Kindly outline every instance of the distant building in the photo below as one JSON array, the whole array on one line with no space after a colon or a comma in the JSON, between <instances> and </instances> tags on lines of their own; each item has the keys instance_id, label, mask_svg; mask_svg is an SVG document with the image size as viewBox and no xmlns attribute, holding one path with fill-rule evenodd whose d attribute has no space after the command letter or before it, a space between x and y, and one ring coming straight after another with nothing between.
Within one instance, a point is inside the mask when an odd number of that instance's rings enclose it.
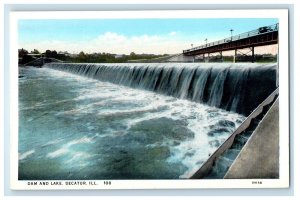
<instances>
[{"instance_id":1,"label":"distant building","mask_svg":"<svg viewBox=\"0 0 300 200\"><path fill-rule=\"evenodd\" d=\"M71 54L69 52L65 51L59 51L58 53L59 55L70 56Z\"/></svg>"},{"instance_id":2,"label":"distant building","mask_svg":"<svg viewBox=\"0 0 300 200\"><path fill-rule=\"evenodd\" d=\"M116 54L115 56L116 60L118 58L122 58L126 55L122 54Z\"/></svg>"},{"instance_id":3,"label":"distant building","mask_svg":"<svg viewBox=\"0 0 300 200\"><path fill-rule=\"evenodd\" d=\"M72 58L74 58L78 56L78 54L73 53L72 55L70 52L68 56Z\"/></svg>"}]
</instances>

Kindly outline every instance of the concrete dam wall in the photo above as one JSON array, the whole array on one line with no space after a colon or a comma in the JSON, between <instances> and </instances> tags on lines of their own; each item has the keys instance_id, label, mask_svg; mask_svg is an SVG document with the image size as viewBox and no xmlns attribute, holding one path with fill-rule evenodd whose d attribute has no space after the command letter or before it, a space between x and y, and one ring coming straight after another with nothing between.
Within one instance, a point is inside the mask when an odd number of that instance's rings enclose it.
<instances>
[{"instance_id":1,"label":"concrete dam wall","mask_svg":"<svg viewBox=\"0 0 300 200\"><path fill-rule=\"evenodd\" d=\"M276 82L277 64L254 64L250 63L236 64L221 64L211 63L207 64L191 63L164 63L156 64L152 63L146 64L87 64L54 63L47 63L44 67L55 69L112 83L154 92L179 98L186 99L241 114L247 116L269 95L276 89Z\"/></svg>"}]
</instances>

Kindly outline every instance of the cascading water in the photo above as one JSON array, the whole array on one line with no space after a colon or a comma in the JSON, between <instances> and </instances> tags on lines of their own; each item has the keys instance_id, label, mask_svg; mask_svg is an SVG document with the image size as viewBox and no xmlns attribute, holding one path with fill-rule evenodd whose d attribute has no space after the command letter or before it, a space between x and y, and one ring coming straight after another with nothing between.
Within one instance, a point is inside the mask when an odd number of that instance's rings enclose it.
<instances>
[{"instance_id":1,"label":"cascading water","mask_svg":"<svg viewBox=\"0 0 300 200\"><path fill-rule=\"evenodd\" d=\"M208 102L208 104L212 106L219 107L221 106L222 96L223 98L224 83L226 79L228 72L229 68L225 68L224 70L219 72L213 83ZM242 79L245 77L238 77ZM237 86L236 84L235 88Z\"/></svg>"},{"instance_id":2,"label":"cascading water","mask_svg":"<svg viewBox=\"0 0 300 200\"><path fill-rule=\"evenodd\" d=\"M189 99L201 103L246 115L250 114L270 93L276 89L276 72L277 66L274 64L261 65L263 64L172 64L174 63L162 64L73 64L49 63L45 67L73 73L84 76L121 85L147 90L184 99Z\"/></svg>"},{"instance_id":3,"label":"cascading water","mask_svg":"<svg viewBox=\"0 0 300 200\"><path fill-rule=\"evenodd\" d=\"M196 83L191 83L193 84L189 87L191 88L189 91L191 99L194 101L202 103L203 101L204 92L207 80L210 74L211 69L207 70L203 70L205 69L199 70L200 69L196 70L194 81Z\"/></svg>"},{"instance_id":4,"label":"cascading water","mask_svg":"<svg viewBox=\"0 0 300 200\"><path fill-rule=\"evenodd\" d=\"M175 64L171 63L163 64L83 64L51 63L40 69L32 68L20 68L19 91L19 180L45 180L134 179L169 179L188 178L196 172L209 157L230 135L242 122L247 114L269 94L275 88L276 78L276 65L240 64Z\"/></svg>"}]
</instances>

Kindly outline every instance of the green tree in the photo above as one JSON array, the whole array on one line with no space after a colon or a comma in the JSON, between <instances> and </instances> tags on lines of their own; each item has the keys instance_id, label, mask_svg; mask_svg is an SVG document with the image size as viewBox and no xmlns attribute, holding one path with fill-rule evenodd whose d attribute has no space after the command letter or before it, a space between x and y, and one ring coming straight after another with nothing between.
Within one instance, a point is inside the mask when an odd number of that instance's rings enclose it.
<instances>
[{"instance_id":1,"label":"green tree","mask_svg":"<svg viewBox=\"0 0 300 200\"><path fill-rule=\"evenodd\" d=\"M45 57L51 57L51 50L46 50L45 53Z\"/></svg>"},{"instance_id":2,"label":"green tree","mask_svg":"<svg viewBox=\"0 0 300 200\"><path fill-rule=\"evenodd\" d=\"M40 53L37 49L33 49L35 50L31 51L32 54L40 54Z\"/></svg>"},{"instance_id":3,"label":"green tree","mask_svg":"<svg viewBox=\"0 0 300 200\"><path fill-rule=\"evenodd\" d=\"M23 57L28 54L28 51L22 48L21 50L20 48L18 52L19 58L22 57Z\"/></svg>"},{"instance_id":4,"label":"green tree","mask_svg":"<svg viewBox=\"0 0 300 200\"><path fill-rule=\"evenodd\" d=\"M78 55L78 60L81 62L86 62L87 60L87 56L82 50Z\"/></svg>"},{"instance_id":5,"label":"green tree","mask_svg":"<svg viewBox=\"0 0 300 200\"><path fill-rule=\"evenodd\" d=\"M57 58L57 54L58 55L56 50L55 50L51 52L51 57L53 58Z\"/></svg>"}]
</instances>

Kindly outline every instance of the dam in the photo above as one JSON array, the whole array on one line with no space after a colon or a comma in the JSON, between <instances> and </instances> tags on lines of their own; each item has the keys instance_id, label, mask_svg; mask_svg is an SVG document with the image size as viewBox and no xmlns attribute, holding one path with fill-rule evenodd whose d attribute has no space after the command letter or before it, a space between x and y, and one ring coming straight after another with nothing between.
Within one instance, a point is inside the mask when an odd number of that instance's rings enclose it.
<instances>
[{"instance_id":1,"label":"dam","mask_svg":"<svg viewBox=\"0 0 300 200\"><path fill-rule=\"evenodd\" d=\"M45 67L64 71L96 79L101 81L105 81L120 85L156 92L162 94L176 97L182 99L188 99L199 103L203 103L213 107L216 107L230 111L236 112L245 115L249 115L270 93L276 89L276 80L277 64L216 64L160 64L105 64L62 64L50 63Z\"/></svg>"},{"instance_id":2,"label":"dam","mask_svg":"<svg viewBox=\"0 0 300 200\"><path fill-rule=\"evenodd\" d=\"M25 68L20 71L23 77L19 79L20 97L19 112L20 116L19 133L20 140L19 147L19 180L80 179L167 179L190 178L197 174L199 170L214 153L245 121L249 115L276 90L277 64L231 63L159 63L99 64L47 63L42 69L30 68Z\"/></svg>"}]
</instances>

